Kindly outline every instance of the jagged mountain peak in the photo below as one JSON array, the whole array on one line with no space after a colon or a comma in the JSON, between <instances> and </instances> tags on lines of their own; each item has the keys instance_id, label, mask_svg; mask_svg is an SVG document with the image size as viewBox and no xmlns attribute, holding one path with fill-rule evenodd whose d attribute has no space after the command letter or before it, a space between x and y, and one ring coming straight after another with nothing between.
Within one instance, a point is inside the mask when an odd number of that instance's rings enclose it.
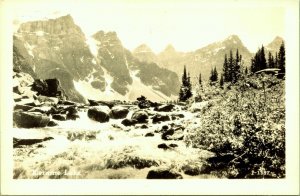
<instances>
[{"instance_id":1,"label":"jagged mountain peak","mask_svg":"<svg viewBox=\"0 0 300 196\"><path fill-rule=\"evenodd\" d=\"M274 40L265 46L267 47L265 47L267 51L272 53L274 56L276 53L276 51L277 53L281 45L284 40L282 37L277 36L273 39Z\"/></svg>"},{"instance_id":2,"label":"jagged mountain peak","mask_svg":"<svg viewBox=\"0 0 300 196\"><path fill-rule=\"evenodd\" d=\"M273 40L273 41L268 44L267 47L273 48L271 47L275 46L282 45L280 44L284 41L282 37L276 36Z\"/></svg>"},{"instance_id":3,"label":"jagged mountain peak","mask_svg":"<svg viewBox=\"0 0 300 196\"><path fill-rule=\"evenodd\" d=\"M235 44L242 44L242 41L240 39L238 35L234 35L234 34L229 36L222 42L229 42Z\"/></svg>"},{"instance_id":4,"label":"jagged mountain peak","mask_svg":"<svg viewBox=\"0 0 300 196\"><path fill-rule=\"evenodd\" d=\"M38 32L38 31L51 34L78 34L83 35L83 33L79 26L76 25L71 15L69 14L54 19L40 20L31 21L24 23L23 23L19 26L18 33L27 32Z\"/></svg>"},{"instance_id":5,"label":"jagged mountain peak","mask_svg":"<svg viewBox=\"0 0 300 196\"><path fill-rule=\"evenodd\" d=\"M132 53L153 53L152 49L146 44L144 43L140 45L132 51L134 52Z\"/></svg>"},{"instance_id":6,"label":"jagged mountain peak","mask_svg":"<svg viewBox=\"0 0 300 196\"><path fill-rule=\"evenodd\" d=\"M166 52L176 52L176 50L172 44L168 44L164 50Z\"/></svg>"},{"instance_id":7,"label":"jagged mountain peak","mask_svg":"<svg viewBox=\"0 0 300 196\"><path fill-rule=\"evenodd\" d=\"M102 30L100 31L99 31L93 35L91 36L95 39L99 41L103 44L105 43L109 43L110 45L114 43L114 44L121 45L123 44L121 42L117 35L117 33L113 31L105 32Z\"/></svg>"}]
</instances>

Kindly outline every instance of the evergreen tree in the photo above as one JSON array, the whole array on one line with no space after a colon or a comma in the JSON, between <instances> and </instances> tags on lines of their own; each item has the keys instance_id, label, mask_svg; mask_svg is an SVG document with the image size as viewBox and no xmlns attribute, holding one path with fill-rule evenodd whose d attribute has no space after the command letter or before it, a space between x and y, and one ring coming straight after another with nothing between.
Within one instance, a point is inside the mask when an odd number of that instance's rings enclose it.
<instances>
[{"instance_id":1,"label":"evergreen tree","mask_svg":"<svg viewBox=\"0 0 300 196\"><path fill-rule=\"evenodd\" d=\"M278 68L278 53L276 52L274 63L274 67L277 68Z\"/></svg>"},{"instance_id":2,"label":"evergreen tree","mask_svg":"<svg viewBox=\"0 0 300 196\"><path fill-rule=\"evenodd\" d=\"M236 55L236 60L235 58L234 63L232 69L232 81L233 83L237 82L238 78L239 80L240 75L241 61L242 57L243 56L239 55L239 52L237 48Z\"/></svg>"},{"instance_id":3,"label":"evergreen tree","mask_svg":"<svg viewBox=\"0 0 300 196\"><path fill-rule=\"evenodd\" d=\"M202 81L201 72L199 75L199 85L202 86Z\"/></svg>"},{"instance_id":4,"label":"evergreen tree","mask_svg":"<svg viewBox=\"0 0 300 196\"><path fill-rule=\"evenodd\" d=\"M216 67L214 69L214 81L217 81L218 79L218 73Z\"/></svg>"},{"instance_id":5,"label":"evergreen tree","mask_svg":"<svg viewBox=\"0 0 300 196\"><path fill-rule=\"evenodd\" d=\"M221 74L220 79L220 86L222 89L224 85L224 81L223 74Z\"/></svg>"},{"instance_id":6,"label":"evergreen tree","mask_svg":"<svg viewBox=\"0 0 300 196\"><path fill-rule=\"evenodd\" d=\"M184 66L184 69L182 77L182 83L179 94L179 100L181 101L185 101L191 97L192 95L192 90L191 85L189 72L187 75L186 66Z\"/></svg>"},{"instance_id":7,"label":"evergreen tree","mask_svg":"<svg viewBox=\"0 0 300 196\"><path fill-rule=\"evenodd\" d=\"M211 82L216 82L218 79L218 74L216 68L217 67L215 67L211 69L211 74L209 79L210 79L211 84L213 83Z\"/></svg>"},{"instance_id":8,"label":"evergreen tree","mask_svg":"<svg viewBox=\"0 0 300 196\"><path fill-rule=\"evenodd\" d=\"M223 66L223 70L224 80L225 82L229 82L230 80L229 81L230 77L228 64L227 54L225 54Z\"/></svg>"},{"instance_id":9,"label":"evergreen tree","mask_svg":"<svg viewBox=\"0 0 300 196\"><path fill-rule=\"evenodd\" d=\"M262 48L259 48L255 55L251 60L251 72L255 73L256 72L263 69L267 68L267 64L265 56L264 47L262 44Z\"/></svg>"},{"instance_id":10,"label":"evergreen tree","mask_svg":"<svg viewBox=\"0 0 300 196\"><path fill-rule=\"evenodd\" d=\"M232 52L232 50L230 50L230 53L228 61L228 66L229 76L228 81L232 82L233 81L233 77L231 76L233 76L232 72L233 74L235 64Z\"/></svg>"},{"instance_id":11,"label":"evergreen tree","mask_svg":"<svg viewBox=\"0 0 300 196\"><path fill-rule=\"evenodd\" d=\"M270 51L268 54L268 65L267 63L268 66L266 67L270 68L274 68L275 66L274 58L272 54L271 53Z\"/></svg>"},{"instance_id":12,"label":"evergreen tree","mask_svg":"<svg viewBox=\"0 0 300 196\"><path fill-rule=\"evenodd\" d=\"M280 69L280 73L285 73L285 48L284 43L283 41L279 49L278 56L278 68Z\"/></svg>"},{"instance_id":13,"label":"evergreen tree","mask_svg":"<svg viewBox=\"0 0 300 196\"><path fill-rule=\"evenodd\" d=\"M267 64L265 56L264 48L263 44L262 46L260 56L260 70L265 69L267 68Z\"/></svg>"},{"instance_id":14,"label":"evergreen tree","mask_svg":"<svg viewBox=\"0 0 300 196\"><path fill-rule=\"evenodd\" d=\"M248 69L249 68L245 67L245 73L244 71L245 75L248 75Z\"/></svg>"}]
</instances>

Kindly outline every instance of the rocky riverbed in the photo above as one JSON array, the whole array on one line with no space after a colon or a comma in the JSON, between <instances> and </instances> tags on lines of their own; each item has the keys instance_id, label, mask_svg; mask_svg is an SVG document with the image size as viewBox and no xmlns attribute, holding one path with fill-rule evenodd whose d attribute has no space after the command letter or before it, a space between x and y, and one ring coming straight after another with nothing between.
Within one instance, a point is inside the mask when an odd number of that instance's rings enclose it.
<instances>
[{"instance_id":1,"label":"rocky riverbed","mask_svg":"<svg viewBox=\"0 0 300 196\"><path fill-rule=\"evenodd\" d=\"M150 102L144 97L140 97L135 103L116 101L108 102L89 100L89 104L84 104L68 101L61 93L57 93L59 85L53 80L36 82L25 74L15 74L16 84L14 88L14 108L13 117L14 121L13 140L14 178L88 178L121 179L127 178L152 179L214 178L214 176L205 174L207 158L214 156L211 152L187 146L184 139L188 131L199 126L200 121L195 109L205 107L205 102L194 108L189 108L183 104L163 104ZM48 84L48 90L44 90Z\"/></svg>"}]
</instances>

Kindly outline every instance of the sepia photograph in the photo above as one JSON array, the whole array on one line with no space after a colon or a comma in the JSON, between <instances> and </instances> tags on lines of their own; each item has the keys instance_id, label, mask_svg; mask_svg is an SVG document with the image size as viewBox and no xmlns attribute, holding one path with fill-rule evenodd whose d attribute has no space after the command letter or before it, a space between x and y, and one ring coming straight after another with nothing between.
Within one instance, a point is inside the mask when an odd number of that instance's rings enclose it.
<instances>
[{"instance_id":1,"label":"sepia photograph","mask_svg":"<svg viewBox=\"0 0 300 196\"><path fill-rule=\"evenodd\" d=\"M204 182L209 190L190 190L186 188L172 194L187 193L208 194L223 179L220 194L226 193L226 182L233 187L239 183L259 181L259 187L266 189L271 181L273 194L276 188L283 195L287 189L295 194L299 193L299 154L299 35L299 1L235 1L231 0L197 1L193 0L183 1L135 1L131 0L99 1L16 1L3 1L1 22L10 26L3 39L9 45L4 47L7 65L0 65L5 72L1 75L1 164L5 154L6 166L1 165L1 177L13 182L29 182L36 186L44 180L60 184L77 181L74 190L85 184L86 180L113 185L110 189L111 193L141 193L137 190L162 181L165 186L178 186ZM111 190L119 184L130 182L137 179L137 186L143 180L143 184L134 191ZM248 188L246 194L262 193ZM144 190L146 195L157 191ZM275 187L280 183L284 184L283 188ZM110 192L95 190L98 194ZM26 192L19 189L15 194Z\"/></svg>"}]
</instances>

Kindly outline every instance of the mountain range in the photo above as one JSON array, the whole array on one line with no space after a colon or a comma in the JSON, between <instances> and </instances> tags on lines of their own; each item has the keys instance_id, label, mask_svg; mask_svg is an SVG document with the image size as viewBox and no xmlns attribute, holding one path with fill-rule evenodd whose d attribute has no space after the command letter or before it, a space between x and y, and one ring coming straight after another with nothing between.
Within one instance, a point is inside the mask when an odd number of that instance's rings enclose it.
<instances>
[{"instance_id":1,"label":"mountain range","mask_svg":"<svg viewBox=\"0 0 300 196\"><path fill-rule=\"evenodd\" d=\"M204 47L191 52L180 52L175 49L172 45L168 45L162 52L156 54L145 44L140 45L133 51L133 55L141 61L150 62L155 62L160 66L168 69L175 72L180 76L183 72L184 64L189 72L193 81L196 82L200 73L201 73L202 79L208 80L210 73L212 68L216 67L217 70L220 74L222 71L225 53L228 57L231 49L235 58L237 48L239 50L239 54L242 54L242 61L244 67L249 67L251 63L251 59L254 55L245 46L237 35L231 35L225 39L221 41L215 42ZM277 36L272 42L265 46L265 50L266 58L269 51L274 55L278 51L283 39Z\"/></svg>"},{"instance_id":2,"label":"mountain range","mask_svg":"<svg viewBox=\"0 0 300 196\"><path fill-rule=\"evenodd\" d=\"M133 100L142 95L154 101L163 101L175 99L178 94L180 86L179 79L182 73L185 64L192 77L192 82L201 73L203 79L207 79L212 67L216 66L217 70L220 72L222 68L225 53L229 54L229 50L233 50L235 55L236 48L243 55L244 65L249 67L251 57L253 56L243 44L237 35L232 35L224 40L210 44L207 46L191 52L178 52L172 45L168 45L161 53L155 54L145 43L138 47L132 52L125 48L115 32L105 32L100 30L90 37L85 35L79 26L75 24L73 19L69 14L55 19L32 21L20 24L18 31L14 33L13 40L13 62L14 70L28 73L34 78L48 79L49 78L57 78L60 82L62 87L70 100L81 102L85 102L89 99L104 100L110 100L114 99L123 100ZM273 52L278 51L282 38L276 37L274 41L266 46L267 50Z\"/></svg>"}]
</instances>

